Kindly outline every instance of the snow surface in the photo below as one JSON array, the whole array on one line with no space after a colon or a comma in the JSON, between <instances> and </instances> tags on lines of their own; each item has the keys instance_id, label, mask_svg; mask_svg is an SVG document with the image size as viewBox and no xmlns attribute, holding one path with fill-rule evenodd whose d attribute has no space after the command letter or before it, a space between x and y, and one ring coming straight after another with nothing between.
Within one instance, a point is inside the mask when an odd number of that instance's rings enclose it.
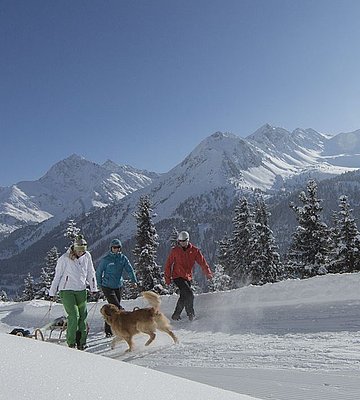
<instances>
[{"instance_id":1,"label":"snow surface","mask_svg":"<svg viewBox=\"0 0 360 400\"><path fill-rule=\"evenodd\" d=\"M109 346L110 340L103 337L103 322L99 313L102 302L89 304L89 350L82 352L67 348L56 331L50 341L42 342L5 334L15 327L27 328L32 331L64 313L59 303L50 307L47 301L35 301L24 303L0 303L0 341L2 350L0 377L0 399L87 399L129 398L136 399L181 399L191 396L195 399L226 399L337 400L360 399L360 273L320 276L302 281L292 280L256 287L252 286L227 292L198 295L195 299L197 319L191 323L185 319L173 323L173 328L181 343L175 346L167 335L159 333L154 343L144 348L146 336L137 336L135 352L123 354L127 346L121 342L113 351ZM169 317L177 300L177 295L163 297L162 309ZM122 302L126 309L147 304L143 299ZM50 333L43 328L46 339Z\"/></svg>"}]
</instances>

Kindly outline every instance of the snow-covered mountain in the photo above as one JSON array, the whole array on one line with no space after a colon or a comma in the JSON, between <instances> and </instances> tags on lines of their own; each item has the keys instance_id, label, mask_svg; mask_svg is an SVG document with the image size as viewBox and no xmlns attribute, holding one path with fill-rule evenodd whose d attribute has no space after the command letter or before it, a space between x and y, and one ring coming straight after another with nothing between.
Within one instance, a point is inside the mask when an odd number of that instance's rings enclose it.
<instances>
[{"instance_id":1,"label":"snow-covered mountain","mask_svg":"<svg viewBox=\"0 0 360 400\"><path fill-rule=\"evenodd\" d=\"M324 149L322 153L322 159L327 162L331 164L336 165L347 167L353 167L360 168L360 129L352 132L346 133L341 133L332 138L331 138L324 143Z\"/></svg>"},{"instance_id":2,"label":"snow-covered mountain","mask_svg":"<svg viewBox=\"0 0 360 400\"><path fill-rule=\"evenodd\" d=\"M214 260L214 242L220 238L229 227L231 221L233 206L238 195L244 193L251 195L255 189L274 194L287 188L295 189L304 185L308 179L314 177L319 181L357 168L339 166L335 164L336 158L326 158L324 152L330 146L334 154L341 154L342 149L332 137L317 132L312 129L297 129L291 132L267 124L245 139L226 133L217 132L203 140L183 161L168 172L160 176L150 184L127 195L119 200L112 198L113 202L106 207L100 207L96 210L78 217L77 222L89 241L95 260L106 250L110 237L119 236L125 243L133 237L137 229L133 214L140 196L149 195L153 205L157 227L162 248L166 249L172 228L187 229L191 232L193 241L201 246L210 259ZM20 229L12 234L0 243L0 259L5 271L22 271L26 268L37 270L47 251L54 245L59 244L61 250L61 237L65 227L60 225L49 231L49 220L35 227ZM104 194L99 189L95 192L103 194L95 199L105 206ZM105 167L113 169L112 163L106 163ZM46 234L46 243L40 241ZM360 130L352 134L360 136ZM68 178L72 177L72 168Z\"/></svg>"},{"instance_id":3,"label":"snow-covered mountain","mask_svg":"<svg viewBox=\"0 0 360 400\"><path fill-rule=\"evenodd\" d=\"M53 217L52 226L56 225L70 216L76 216L96 208L106 207L113 202L117 201L132 192L150 184L157 174L138 170L129 166L120 166L109 160L102 165L95 164L75 154L53 165L48 172L37 181L26 181L20 182L10 187L0 188L0 238L5 236L17 229L24 226L39 223Z\"/></svg>"}]
</instances>

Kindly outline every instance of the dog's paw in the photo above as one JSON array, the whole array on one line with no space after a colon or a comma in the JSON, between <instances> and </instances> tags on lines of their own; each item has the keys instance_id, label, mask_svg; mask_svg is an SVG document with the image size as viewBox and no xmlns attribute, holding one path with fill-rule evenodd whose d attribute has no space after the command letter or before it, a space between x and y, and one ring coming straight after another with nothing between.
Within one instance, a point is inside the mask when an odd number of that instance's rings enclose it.
<instances>
[{"instance_id":1,"label":"dog's paw","mask_svg":"<svg viewBox=\"0 0 360 400\"><path fill-rule=\"evenodd\" d=\"M132 349L131 348L127 348L129 349L125 350L124 354L125 352L125 354L128 353L132 352Z\"/></svg>"}]
</instances>

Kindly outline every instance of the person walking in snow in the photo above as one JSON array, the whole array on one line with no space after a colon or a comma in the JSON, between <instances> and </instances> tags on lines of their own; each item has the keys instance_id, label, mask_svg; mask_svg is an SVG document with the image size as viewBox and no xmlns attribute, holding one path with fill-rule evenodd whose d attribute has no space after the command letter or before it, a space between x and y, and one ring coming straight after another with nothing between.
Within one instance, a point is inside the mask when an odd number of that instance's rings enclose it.
<instances>
[{"instance_id":1,"label":"person walking in snow","mask_svg":"<svg viewBox=\"0 0 360 400\"><path fill-rule=\"evenodd\" d=\"M108 303L116 305L118 308L122 308L120 304L123 290L123 272L125 271L136 287L137 285L137 279L134 270L127 257L122 252L122 245L120 239L113 239L110 244L110 250L101 260L99 265L96 269L96 275L98 283L106 298ZM105 322L104 328L106 337L111 337L112 335L111 327Z\"/></svg>"},{"instance_id":2,"label":"person walking in snow","mask_svg":"<svg viewBox=\"0 0 360 400\"><path fill-rule=\"evenodd\" d=\"M164 272L165 278L165 282L168 286L173 281L175 285L179 288L180 294L176 307L172 316L173 320L181 320L181 314L184 308L190 321L194 319L195 315L193 303L194 303L194 295L192 291L191 285L193 269L195 262L199 264L207 278L211 279L213 275L211 270L200 250L191 243L189 241L189 232L183 231L179 233L177 240L177 245L171 250L166 262Z\"/></svg>"},{"instance_id":3,"label":"person walking in snow","mask_svg":"<svg viewBox=\"0 0 360 400\"><path fill-rule=\"evenodd\" d=\"M64 308L67 314L67 326L66 339L68 346L73 348L77 347L80 351L86 349L87 331L87 290L86 292L87 283L90 287L90 292L94 293L98 292L96 277L91 255L87 250L87 243L82 235L78 235L67 252L58 259L53 280L49 292L49 296L53 297L58 293Z\"/></svg>"}]
</instances>

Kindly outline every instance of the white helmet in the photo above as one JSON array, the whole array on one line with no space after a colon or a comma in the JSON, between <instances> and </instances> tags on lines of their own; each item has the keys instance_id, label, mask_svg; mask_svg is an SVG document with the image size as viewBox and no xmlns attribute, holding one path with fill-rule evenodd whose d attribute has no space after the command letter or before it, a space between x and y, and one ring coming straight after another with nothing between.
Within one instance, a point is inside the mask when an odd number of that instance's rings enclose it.
<instances>
[{"instance_id":1,"label":"white helmet","mask_svg":"<svg viewBox=\"0 0 360 400\"><path fill-rule=\"evenodd\" d=\"M178 235L178 241L184 241L189 240L189 233L186 231L181 231Z\"/></svg>"}]
</instances>

